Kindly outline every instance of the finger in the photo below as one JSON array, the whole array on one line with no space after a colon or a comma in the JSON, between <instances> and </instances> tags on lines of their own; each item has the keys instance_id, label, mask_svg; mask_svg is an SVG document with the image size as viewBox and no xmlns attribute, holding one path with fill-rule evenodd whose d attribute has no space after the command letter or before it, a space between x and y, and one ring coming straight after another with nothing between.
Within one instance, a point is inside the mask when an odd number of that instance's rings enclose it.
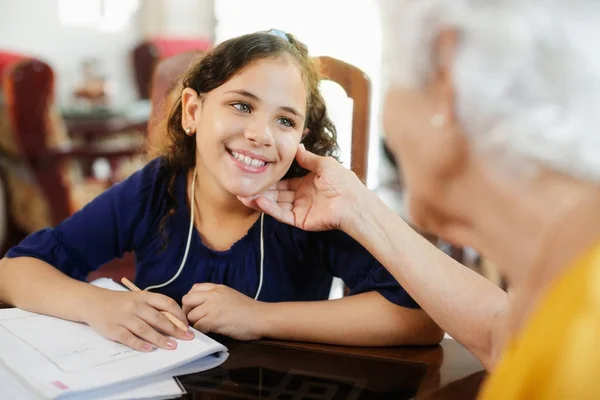
<instances>
[{"instance_id":1,"label":"finger","mask_svg":"<svg viewBox=\"0 0 600 400\"><path fill-rule=\"evenodd\" d=\"M197 283L193 285L191 290L190 291L190 292L195 291L206 292L214 290L219 286L218 284L208 283L210 282L206 282L204 283Z\"/></svg>"},{"instance_id":2,"label":"finger","mask_svg":"<svg viewBox=\"0 0 600 400\"><path fill-rule=\"evenodd\" d=\"M183 322L186 327L187 325L187 320L183 311L176 302L172 299L166 296L159 294L146 292L148 294L145 300L148 305L157 310L170 312L175 317Z\"/></svg>"},{"instance_id":3,"label":"finger","mask_svg":"<svg viewBox=\"0 0 600 400\"><path fill-rule=\"evenodd\" d=\"M327 158L325 157L319 156L307 150L306 149L303 144L299 145L296 155L296 160L298 161L299 165L308 170L318 172L321 162Z\"/></svg>"},{"instance_id":4,"label":"finger","mask_svg":"<svg viewBox=\"0 0 600 400\"><path fill-rule=\"evenodd\" d=\"M275 190L280 191L284 191L288 190L295 191L304 181L306 177L300 177L298 178L293 178L280 181L275 185Z\"/></svg>"},{"instance_id":5,"label":"finger","mask_svg":"<svg viewBox=\"0 0 600 400\"><path fill-rule=\"evenodd\" d=\"M161 334L148 323L142 317L138 316L138 318L130 319L124 326L139 338L157 347L171 350L177 347L176 341Z\"/></svg>"},{"instance_id":6,"label":"finger","mask_svg":"<svg viewBox=\"0 0 600 400\"><path fill-rule=\"evenodd\" d=\"M199 331L205 334L207 334L211 332L211 328L212 328L211 324L208 318L205 316L194 323L193 327Z\"/></svg>"},{"instance_id":7,"label":"finger","mask_svg":"<svg viewBox=\"0 0 600 400\"><path fill-rule=\"evenodd\" d=\"M259 195L244 197L238 196L238 199L243 202L247 206L251 206L255 204L254 202L258 197L263 196L278 202L293 202L296 197L296 190L281 189L273 188L265 191ZM289 182L287 184L289 187Z\"/></svg>"},{"instance_id":8,"label":"finger","mask_svg":"<svg viewBox=\"0 0 600 400\"><path fill-rule=\"evenodd\" d=\"M270 215L280 221L288 224L294 226L295 224L294 214L289 210L284 209L279 205L275 202L265 197L261 196L256 201L260 208L266 213Z\"/></svg>"},{"instance_id":9,"label":"finger","mask_svg":"<svg viewBox=\"0 0 600 400\"><path fill-rule=\"evenodd\" d=\"M263 194L267 196L267 197L272 196L271 198L279 203L292 203L295 201L297 192L296 191L286 190L282 190Z\"/></svg>"},{"instance_id":10,"label":"finger","mask_svg":"<svg viewBox=\"0 0 600 400\"><path fill-rule=\"evenodd\" d=\"M141 339L124 327L118 327L113 335L109 336L109 339L123 344L135 350L143 352L149 352L153 350L153 346L149 343Z\"/></svg>"},{"instance_id":11,"label":"finger","mask_svg":"<svg viewBox=\"0 0 600 400\"><path fill-rule=\"evenodd\" d=\"M246 197L237 196L238 200L247 207L254 209L258 211L262 211L260 209L256 203L256 196Z\"/></svg>"},{"instance_id":12,"label":"finger","mask_svg":"<svg viewBox=\"0 0 600 400\"><path fill-rule=\"evenodd\" d=\"M182 301L183 311L187 317L188 313L195 308L203 304L207 300L208 296L207 294L199 291L195 292L191 291L183 297Z\"/></svg>"},{"instance_id":13,"label":"finger","mask_svg":"<svg viewBox=\"0 0 600 400\"><path fill-rule=\"evenodd\" d=\"M285 212L291 212L293 210L294 206L292 203L282 203L281 205L280 203L280 208Z\"/></svg>"},{"instance_id":14,"label":"finger","mask_svg":"<svg viewBox=\"0 0 600 400\"><path fill-rule=\"evenodd\" d=\"M179 328L164 315L164 313L148 306L140 310L137 315L140 318L161 334L168 339L168 335L174 337L181 339L187 339L191 338L187 334L187 329L184 331ZM175 348L169 345L163 342L159 347L170 349Z\"/></svg>"},{"instance_id":15,"label":"finger","mask_svg":"<svg viewBox=\"0 0 600 400\"><path fill-rule=\"evenodd\" d=\"M200 320L205 317L206 317L208 312L206 306L201 305L191 310L187 315L188 319L192 325L193 326Z\"/></svg>"}]
</instances>

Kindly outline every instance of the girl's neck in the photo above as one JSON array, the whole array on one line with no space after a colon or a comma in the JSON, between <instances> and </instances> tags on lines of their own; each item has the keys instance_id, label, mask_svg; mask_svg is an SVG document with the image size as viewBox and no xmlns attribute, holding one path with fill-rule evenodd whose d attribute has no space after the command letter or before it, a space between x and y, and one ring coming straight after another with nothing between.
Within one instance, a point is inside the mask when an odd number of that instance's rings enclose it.
<instances>
[{"instance_id":1,"label":"girl's neck","mask_svg":"<svg viewBox=\"0 0 600 400\"><path fill-rule=\"evenodd\" d=\"M205 175L201 171L197 171L194 190L194 203L196 217L196 221L217 221L224 223L239 221L246 221L249 219L254 219L258 216L259 212L253 209L247 207L242 203L238 199L235 195L229 192L218 183L214 182L210 179L205 179ZM188 179L188 188L192 186L194 170L191 170Z\"/></svg>"}]
</instances>

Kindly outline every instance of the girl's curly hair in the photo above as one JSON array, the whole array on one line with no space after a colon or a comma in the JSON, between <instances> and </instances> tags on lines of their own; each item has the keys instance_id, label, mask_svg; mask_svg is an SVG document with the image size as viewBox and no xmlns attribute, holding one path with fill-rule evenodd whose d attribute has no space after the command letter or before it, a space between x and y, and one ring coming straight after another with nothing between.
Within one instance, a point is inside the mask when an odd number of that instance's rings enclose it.
<instances>
[{"instance_id":1,"label":"girl's curly hair","mask_svg":"<svg viewBox=\"0 0 600 400\"><path fill-rule=\"evenodd\" d=\"M156 138L159 147L150 148L148 155L152 158L159 156L164 159L164 173L168 175L168 211L160 225L164 227L167 218L174 213L177 207L174 192L175 179L181 173L195 167L196 143L195 137L186 135L182 125L182 102L181 93L184 88L192 88L200 95L207 93L227 82L244 68L256 61L290 55L300 68L307 91L307 113L305 126L308 130L302 141L307 150L319 155L337 157L339 150L337 143L335 126L329 118L324 100L318 87L321 77L316 61L309 57L307 47L290 34L274 34L269 31L244 35L225 41L195 61L170 93L166 109L169 114L157 131L166 136ZM294 160L284 179L303 176L308 173Z\"/></svg>"}]
</instances>

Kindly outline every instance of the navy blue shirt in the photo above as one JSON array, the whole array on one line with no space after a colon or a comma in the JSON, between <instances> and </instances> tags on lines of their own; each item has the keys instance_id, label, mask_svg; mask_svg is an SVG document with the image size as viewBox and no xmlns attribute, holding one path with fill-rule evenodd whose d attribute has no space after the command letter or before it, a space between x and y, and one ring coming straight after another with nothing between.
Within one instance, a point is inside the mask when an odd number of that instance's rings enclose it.
<instances>
[{"instance_id":1,"label":"navy blue shirt","mask_svg":"<svg viewBox=\"0 0 600 400\"><path fill-rule=\"evenodd\" d=\"M182 261L189 232L190 216L186 194L186 174L182 173L176 179L174 194L178 205L176 212L168 219L164 233L160 228L160 221L167 211L167 177L162 159L155 159L124 181L113 186L80 210L54 228L43 229L30 235L19 244L8 251L7 257L29 256L45 261L72 278L84 281L90 272L131 250L136 256L136 285L141 288L166 282L175 275ZM264 278L259 300L267 302L324 300L328 297L334 275L341 278L353 294L377 290L390 301L402 306L414 308L416 304L392 276L358 243L341 231L307 232L280 222L266 215L264 219ZM246 235L225 251L215 251L205 246L197 230L193 230L189 253L183 271L171 284L153 291L169 296L179 302L195 283L209 282L228 286L250 297L254 297L258 288L260 271L260 217Z\"/></svg>"}]
</instances>

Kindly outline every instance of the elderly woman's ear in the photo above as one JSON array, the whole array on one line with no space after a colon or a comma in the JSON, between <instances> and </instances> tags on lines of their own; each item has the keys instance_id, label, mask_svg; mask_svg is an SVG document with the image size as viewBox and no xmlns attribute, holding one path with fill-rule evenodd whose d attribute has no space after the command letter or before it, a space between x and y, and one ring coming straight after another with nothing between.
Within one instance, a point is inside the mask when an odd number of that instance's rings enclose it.
<instances>
[{"instance_id":1,"label":"elderly woman's ear","mask_svg":"<svg viewBox=\"0 0 600 400\"><path fill-rule=\"evenodd\" d=\"M460 122L457 117L454 77L454 68L458 47L458 34L455 30L447 29L441 31L434 42L432 50L433 58L430 86L432 97L432 114L429 120L434 132L437 131L435 142L431 142L436 146L439 159L439 171L442 175L453 174L464 168L470 154Z\"/></svg>"},{"instance_id":2,"label":"elderly woman's ear","mask_svg":"<svg viewBox=\"0 0 600 400\"><path fill-rule=\"evenodd\" d=\"M457 42L455 31L444 31L439 35L438 40L432 43L431 53L432 61L428 76L420 85L392 85L385 95L383 118L386 142L394 154L402 153L401 149L406 151L401 158L414 157L420 160L418 168L426 168L431 176L447 179L449 174L455 174L464 167L470 155L466 141L457 118L453 68Z\"/></svg>"}]
</instances>

